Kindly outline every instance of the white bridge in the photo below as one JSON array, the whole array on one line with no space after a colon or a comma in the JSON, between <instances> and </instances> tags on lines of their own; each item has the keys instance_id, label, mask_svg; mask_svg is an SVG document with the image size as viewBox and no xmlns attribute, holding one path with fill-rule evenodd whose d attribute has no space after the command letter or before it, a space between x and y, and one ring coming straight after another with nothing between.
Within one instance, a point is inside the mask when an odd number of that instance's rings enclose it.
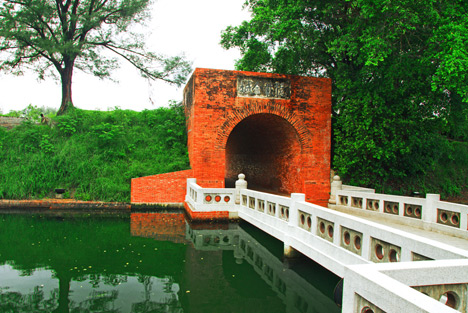
<instances>
[{"instance_id":1,"label":"white bridge","mask_svg":"<svg viewBox=\"0 0 468 313\"><path fill-rule=\"evenodd\" d=\"M342 313L413 312L468 312L468 233L467 226L468 206L439 201L438 195L429 195L425 198L404 197L376 194L370 189L351 188L333 189L331 202L337 203L329 208L307 203L303 194L293 194L287 197L240 188L203 188L196 184L196 179L187 179L186 203L193 212L208 212L229 211L231 216L237 216L283 242L286 257L295 255L298 251L344 279Z\"/></svg>"}]
</instances>

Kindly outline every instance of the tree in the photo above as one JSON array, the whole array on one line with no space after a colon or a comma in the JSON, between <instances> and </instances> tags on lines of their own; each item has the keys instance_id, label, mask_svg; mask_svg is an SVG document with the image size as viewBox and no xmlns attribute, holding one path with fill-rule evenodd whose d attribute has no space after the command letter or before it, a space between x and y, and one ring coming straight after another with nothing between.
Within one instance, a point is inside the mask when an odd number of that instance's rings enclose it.
<instances>
[{"instance_id":1,"label":"tree","mask_svg":"<svg viewBox=\"0 0 468 313\"><path fill-rule=\"evenodd\" d=\"M468 100L468 16L468 2L451 0L394 1L352 0L247 0L246 4L252 12L252 19L237 26L230 26L223 32L221 44L227 49L235 47L240 48L242 58L235 63L238 70L260 70L293 74L331 77L333 81L334 167L352 183L381 187L388 181L423 173L433 165L444 142L439 139L445 124L457 120L449 117L452 105L460 106L461 98L465 107Z\"/></svg>"},{"instance_id":2,"label":"tree","mask_svg":"<svg viewBox=\"0 0 468 313\"><path fill-rule=\"evenodd\" d=\"M72 76L75 68L92 74L100 78L109 77L112 70L118 67L118 58L130 62L147 79L160 79L172 84L182 85L190 69L190 65L182 56L164 57L146 50L143 38L130 32L130 28L133 24L142 22L147 16L150 0L4 0L0 6L0 58L0 70L10 71L16 74L22 74L24 68L33 68L42 80L48 74L59 73L62 89L62 100L58 115L62 114L73 106L72 97Z\"/></svg>"}]
</instances>

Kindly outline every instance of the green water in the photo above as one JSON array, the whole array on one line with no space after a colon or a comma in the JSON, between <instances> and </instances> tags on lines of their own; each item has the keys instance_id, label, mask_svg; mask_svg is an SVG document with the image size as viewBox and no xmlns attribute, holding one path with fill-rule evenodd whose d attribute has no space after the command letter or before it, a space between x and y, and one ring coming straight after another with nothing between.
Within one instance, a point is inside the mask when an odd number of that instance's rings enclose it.
<instances>
[{"instance_id":1,"label":"green water","mask_svg":"<svg viewBox=\"0 0 468 313\"><path fill-rule=\"evenodd\" d=\"M120 216L61 216L46 214L22 215L0 214L0 312L240 312L341 312L332 301L334 287L339 279L307 259L288 266L282 259L282 243L247 224L191 225L183 220L183 215L158 213L144 214L132 214Z\"/></svg>"}]
</instances>

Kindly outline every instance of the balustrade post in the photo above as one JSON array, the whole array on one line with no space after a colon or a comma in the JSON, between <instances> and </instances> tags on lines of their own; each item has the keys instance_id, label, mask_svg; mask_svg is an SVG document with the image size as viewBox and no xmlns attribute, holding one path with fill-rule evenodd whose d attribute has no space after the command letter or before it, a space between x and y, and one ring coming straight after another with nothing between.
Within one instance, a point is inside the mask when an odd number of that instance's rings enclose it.
<instances>
[{"instance_id":1,"label":"balustrade post","mask_svg":"<svg viewBox=\"0 0 468 313\"><path fill-rule=\"evenodd\" d=\"M373 249L371 246L371 237L367 230L364 230L362 233L361 256L366 260L370 260L371 254Z\"/></svg>"},{"instance_id":2,"label":"balustrade post","mask_svg":"<svg viewBox=\"0 0 468 313\"><path fill-rule=\"evenodd\" d=\"M247 185L248 185L247 181L245 179L245 175L241 173L241 174L238 175L238 179L235 183L235 204L240 204L240 193L242 189L247 189Z\"/></svg>"},{"instance_id":3,"label":"balustrade post","mask_svg":"<svg viewBox=\"0 0 468 313\"><path fill-rule=\"evenodd\" d=\"M298 213L297 202L301 201L305 201L305 194L301 193L291 193L291 201L289 207L289 217L288 226L289 234L285 236L284 241L284 256L288 258L294 258L299 256L298 252L289 244L289 235L290 235L295 233L295 230L298 226Z\"/></svg>"},{"instance_id":4,"label":"balustrade post","mask_svg":"<svg viewBox=\"0 0 468 313\"><path fill-rule=\"evenodd\" d=\"M468 230L468 218L467 214L465 214L461 213L460 216L460 229L464 230Z\"/></svg>"},{"instance_id":5,"label":"balustrade post","mask_svg":"<svg viewBox=\"0 0 468 313\"><path fill-rule=\"evenodd\" d=\"M437 204L440 200L440 195L438 194L427 194L425 203L423 207L422 214L422 220L426 222L437 223Z\"/></svg>"},{"instance_id":6,"label":"balustrade post","mask_svg":"<svg viewBox=\"0 0 468 313\"><path fill-rule=\"evenodd\" d=\"M380 213L384 213L384 204L385 204L383 199L379 200L378 199L379 203L378 201L379 204L379 208L378 210Z\"/></svg>"},{"instance_id":7,"label":"balustrade post","mask_svg":"<svg viewBox=\"0 0 468 313\"><path fill-rule=\"evenodd\" d=\"M292 193L291 196L291 203L289 211L289 226L296 227L298 226L298 213L297 202L304 202L305 200L305 194L301 193Z\"/></svg>"},{"instance_id":8,"label":"balustrade post","mask_svg":"<svg viewBox=\"0 0 468 313\"><path fill-rule=\"evenodd\" d=\"M329 203L334 205L337 204L337 191L342 190L342 182L339 176L337 175L335 175L331 184L330 196Z\"/></svg>"},{"instance_id":9,"label":"balustrade post","mask_svg":"<svg viewBox=\"0 0 468 313\"><path fill-rule=\"evenodd\" d=\"M195 199L193 199L190 193L190 185L193 184L191 183L196 184L196 178L187 178L186 193L186 199L184 200L188 201L190 199L195 202L196 202Z\"/></svg>"}]
</instances>

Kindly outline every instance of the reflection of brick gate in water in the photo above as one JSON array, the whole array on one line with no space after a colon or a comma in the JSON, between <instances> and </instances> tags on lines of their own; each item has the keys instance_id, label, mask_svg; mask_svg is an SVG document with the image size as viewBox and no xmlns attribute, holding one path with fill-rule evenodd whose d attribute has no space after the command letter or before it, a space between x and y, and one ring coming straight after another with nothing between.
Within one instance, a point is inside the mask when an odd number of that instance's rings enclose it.
<instances>
[{"instance_id":1,"label":"reflection of brick gate in water","mask_svg":"<svg viewBox=\"0 0 468 313\"><path fill-rule=\"evenodd\" d=\"M244 173L251 189L282 194L297 193L305 193L307 201L326 206L329 197L331 116L331 80L324 78L316 78L275 74L205 69L196 69L184 90L184 103L187 120L188 148L191 170L182 171L132 179L132 203L180 203L184 201L186 185L186 178L196 178L199 185L203 187L233 187L237 174Z\"/></svg>"}]
</instances>

